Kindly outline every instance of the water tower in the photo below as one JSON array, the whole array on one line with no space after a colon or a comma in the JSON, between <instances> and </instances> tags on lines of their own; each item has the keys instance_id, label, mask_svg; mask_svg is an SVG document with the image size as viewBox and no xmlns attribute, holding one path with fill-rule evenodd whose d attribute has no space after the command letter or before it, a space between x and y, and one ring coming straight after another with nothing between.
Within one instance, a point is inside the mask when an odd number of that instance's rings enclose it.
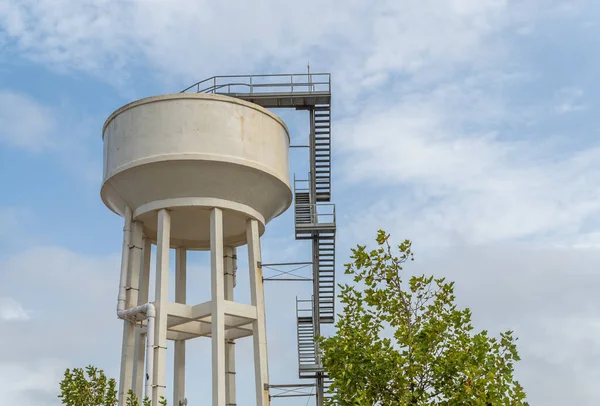
<instances>
[{"instance_id":1,"label":"water tower","mask_svg":"<svg viewBox=\"0 0 600 406\"><path fill-rule=\"evenodd\" d=\"M323 370L315 337L322 325L334 322L335 230L335 208L330 202L331 173L330 168L330 74L216 76L200 82L179 93L145 98L121 107L108 118L103 129L104 167L101 197L105 205L124 219L123 247L117 313L124 321L119 388L120 406L124 405L125 395L131 389L140 397L147 396L155 406L163 396L174 406L185 405L185 341L201 337L210 338L212 347L212 406L236 405L234 341L248 336L253 342L257 406L268 406L278 390L290 393L310 387L316 390L317 405L321 405L326 396L327 376ZM263 268L300 264L311 265L313 287L313 298L297 301L299 378L315 379L315 384L294 383L277 385L269 382L263 283L268 280L287 281L291 279L263 276ZM294 181L294 218L296 239L312 241L312 261L262 264L260 238L268 222L290 208L293 197L289 173L289 147L308 148L310 160L309 179ZM186 253L190 250L211 251L211 298L205 303L189 304L186 300ZM267 108L308 109L310 120L309 145L291 146L288 129L282 120ZM247 244L251 305L234 302L237 266L236 247ZM175 302L168 301L170 249L175 249ZM174 340L174 382L166 382L167 340ZM155 301L149 304L151 246L156 245Z\"/></svg>"}]
</instances>

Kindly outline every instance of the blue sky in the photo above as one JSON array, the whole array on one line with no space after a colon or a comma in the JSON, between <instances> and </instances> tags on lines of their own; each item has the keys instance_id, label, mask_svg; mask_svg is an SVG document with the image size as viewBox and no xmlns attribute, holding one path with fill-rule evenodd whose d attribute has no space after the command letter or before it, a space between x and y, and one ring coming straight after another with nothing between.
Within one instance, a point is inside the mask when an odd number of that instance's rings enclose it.
<instances>
[{"instance_id":1,"label":"blue sky","mask_svg":"<svg viewBox=\"0 0 600 406\"><path fill-rule=\"evenodd\" d=\"M598 287L600 260L600 149L598 120L600 5L593 1L485 0L306 1L294 6L274 0L217 2L174 0L133 1L0 0L0 341L0 389L5 403L35 406L57 405L57 385L65 368L93 363L117 377L122 328L114 313L118 282L122 220L104 207L99 197L102 163L101 125L113 110L137 98L177 91L212 75L304 72L309 61L313 70L333 73L333 197L338 213L338 267L347 260L351 245L372 241L378 228L387 229L396 240L413 239L417 259L411 271L442 275L455 280L459 305L472 308L476 327L496 332L511 328L519 338L522 359L516 372L533 405L592 405L597 403L600 354L600 335ZM292 383L296 376L294 297L308 295L308 286L266 286L271 383ZM293 240L291 214L286 213L271 223L263 239L264 262L308 260L308 246ZM188 395L191 404L201 404L209 390L208 341L189 344ZM239 344L239 406L253 404L250 341ZM193 283L199 289L188 294L196 302L207 292L206 255L190 255ZM301 143L308 129L301 113L281 112L296 142ZM305 153L292 151L292 170L300 175L307 171ZM240 267L239 299L247 300L247 276Z\"/></svg>"}]
</instances>

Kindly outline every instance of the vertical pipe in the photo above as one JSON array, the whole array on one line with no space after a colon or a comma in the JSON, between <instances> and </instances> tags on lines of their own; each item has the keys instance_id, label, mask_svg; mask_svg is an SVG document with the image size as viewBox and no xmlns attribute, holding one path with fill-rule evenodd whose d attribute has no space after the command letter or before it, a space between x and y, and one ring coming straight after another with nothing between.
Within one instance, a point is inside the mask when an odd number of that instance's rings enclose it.
<instances>
[{"instance_id":1,"label":"vertical pipe","mask_svg":"<svg viewBox=\"0 0 600 406\"><path fill-rule=\"evenodd\" d=\"M235 350L235 344L234 340L226 339L226 350L225 354L226 374L226 402L227 406L232 406L236 405L236 393ZM224 296L225 300L234 301L235 274L236 270L236 250L232 247L225 247L225 264L224 268L225 276L225 289Z\"/></svg>"},{"instance_id":2,"label":"vertical pipe","mask_svg":"<svg viewBox=\"0 0 600 406\"><path fill-rule=\"evenodd\" d=\"M119 289L117 305L117 311L125 309L126 295L126 287L128 275L129 257L129 248L131 235L132 211L127 205L126 208L124 218L122 254Z\"/></svg>"},{"instance_id":3,"label":"vertical pipe","mask_svg":"<svg viewBox=\"0 0 600 406\"><path fill-rule=\"evenodd\" d=\"M151 377L154 371L154 343L155 331L156 311L154 305L148 302L145 306L147 310L147 323L146 346L147 359L146 366L146 382L145 395L147 398L154 399L153 388L153 380ZM152 400L151 405L155 405L159 399L157 400Z\"/></svg>"},{"instance_id":4,"label":"vertical pipe","mask_svg":"<svg viewBox=\"0 0 600 406\"><path fill-rule=\"evenodd\" d=\"M269 376L268 371L266 333L266 326L263 279L262 274L260 244L258 225L258 221L254 219L248 219L247 224L248 259L250 275L251 295L251 304L256 307L257 314L257 318L253 323L253 337L254 353L256 396L256 400L257 406L266 406L270 404L268 385Z\"/></svg>"},{"instance_id":5,"label":"vertical pipe","mask_svg":"<svg viewBox=\"0 0 600 406\"><path fill-rule=\"evenodd\" d=\"M130 208L126 206L124 220L122 254L119 291L117 305L117 313L123 310L127 307L128 291L127 287L128 281L131 271L131 264L129 260L131 241L132 213ZM132 359L131 336L134 337L134 326L127 320L123 320L122 346L119 387L119 406L125 406L125 395L129 386L131 386L130 377L132 370Z\"/></svg>"},{"instance_id":6,"label":"vertical pipe","mask_svg":"<svg viewBox=\"0 0 600 406\"><path fill-rule=\"evenodd\" d=\"M185 397L185 364L186 344L184 340L177 340L174 344L174 371L173 406L180 406L180 402L182 403ZM182 304L186 304L186 262L187 252L185 248L181 247L176 249L176 272L175 295L175 301Z\"/></svg>"},{"instance_id":7,"label":"vertical pipe","mask_svg":"<svg viewBox=\"0 0 600 406\"><path fill-rule=\"evenodd\" d=\"M125 308L130 309L137 306L138 302L138 292L142 247L142 224L138 222L133 222L129 247L128 263L128 275L127 279ZM121 376L119 384L119 405L124 406L128 391L133 389L135 353L136 328L135 323L125 320L123 331L123 342L121 360Z\"/></svg>"},{"instance_id":8,"label":"vertical pipe","mask_svg":"<svg viewBox=\"0 0 600 406\"><path fill-rule=\"evenodd\" d=\"M167 331L167 315L168 293L169 265L170 233L170 213L165 209L161 209L158 214L158 225L156 267L155 302L156 316L156 322L154 336L154 361L152 383L152 406L159 406L158 402L160 398L165 396L166 386L165 371L166 373Z\"/></svg>"},{"instance_id":9,"label":"vertical pipe","mask_svg":"<svg viewBox=\"0 0 600 406\"><path fill-rule=\"evenodd\" d=\"M211 260L211 320L212 324L211 328L212 338L212 372L213 406L225 406L225 397L226 393L225 382L225 331L224 308L224 286L223 235L223 214L221 208L213 208L211 214L211 231L210 236Z\"/></svg>"},{"instance_id":10,"label":"vertical pipe","mask_svg":"<svg viewBox=\"0 0 600 406\"><path fill-rule=\"evenodd\" d=\"M143 395L143 388L145 380L145 373L144 369L146 352L145 354L145 334L142 334L140 329L136 329L136 350L134 368L134 391L139 399L141 400ZM151 252L152 245L150 240L144 237L143 242L143 251L138 296L138 305L142 305L148 302L149 298L149 284L150 274ZM146 395L150 396L150 392Z\"/></svg>"}]
</instances>

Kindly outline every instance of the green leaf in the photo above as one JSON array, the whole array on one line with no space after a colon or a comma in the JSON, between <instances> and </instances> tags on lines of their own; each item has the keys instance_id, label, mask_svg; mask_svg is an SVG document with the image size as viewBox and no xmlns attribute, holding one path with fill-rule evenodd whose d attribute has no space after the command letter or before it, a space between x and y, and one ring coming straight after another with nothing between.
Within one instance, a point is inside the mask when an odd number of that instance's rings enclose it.
<instances>
[{"instance_id":1,"label":"green leaf","mask_svg":"<svg viewBox=\"0 0 600 406\"><path fill-rule=\"evenodd\" d=\"M514 406L527 405L523 388L513 377L514 364L520 360L511 331L503 332L499 338L489 336L486 330L474 334L469 309L459 309L455 303L454 283L428 275L413 276L403 274L403 265L409 260L414 261L411 241L407 240L396 246L397 252L392 249L389 234L379 229L376 239L377 247L372 249L359 245L351 251L351 261L345 267L346 274L351 275L355 284L341 286L339 299L343 306L343 312L336 324L336 334L330 338L318 337L325 371L333 382L329 389L332 395L330 404L357 405L444 405L449 406L503 404Z\"/></svg>"}]
</instances>

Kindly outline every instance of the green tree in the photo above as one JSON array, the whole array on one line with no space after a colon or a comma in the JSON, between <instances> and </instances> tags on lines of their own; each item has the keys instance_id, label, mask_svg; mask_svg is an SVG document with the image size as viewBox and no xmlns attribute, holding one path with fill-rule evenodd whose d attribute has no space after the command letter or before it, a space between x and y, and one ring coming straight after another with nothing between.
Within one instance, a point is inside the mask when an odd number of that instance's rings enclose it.
<instances>
[{"instance_id":1,"label":"green tree","mask_svg":"<svg viewBox=\"0 0 600 406\"><path fill-rule=\"evenodd\" d=\"M103 371L93 366L87 366L84 371L84 368L67 369L64 374L64 378L60 383L61 394L58 397L62 399L63 404L69 406L115 406L118 402L116 386L116 380L112 378L108 379ZM140 406L139 399L132 391L129 391L126 401L126 406ZM150 401L145 397L141 406L150 406ZM167 406L167 402L162 396L159 405Z\"/></svg>"},{"instance_id":2,"label":"green tree","mask_svg":"<svg viewBox=\"0 0 600 406\"><path fill-rule=\"evenodd\" d=\"M329 338L318 337L325 370L332 381L330 389L332 404L366 406L441 405L450 406L527 405L523 388L513 377L514 363L520 360L511 331L502 332L498 338L490 337L487 331L473 333L470 309L459 310L455 304L454 283L447 283L444 278L435 279L431 276L402 276L403 264L414 259L410 240L403 241L395 252L389 242L389 235L380 229L377 236L377 248L369 251L361 244L352 250L351 263L347 264L345 273L353 276L357 286L341 285L340 299L345 309L336 325L337 334Z\"/></svg>"}]
</instances>

